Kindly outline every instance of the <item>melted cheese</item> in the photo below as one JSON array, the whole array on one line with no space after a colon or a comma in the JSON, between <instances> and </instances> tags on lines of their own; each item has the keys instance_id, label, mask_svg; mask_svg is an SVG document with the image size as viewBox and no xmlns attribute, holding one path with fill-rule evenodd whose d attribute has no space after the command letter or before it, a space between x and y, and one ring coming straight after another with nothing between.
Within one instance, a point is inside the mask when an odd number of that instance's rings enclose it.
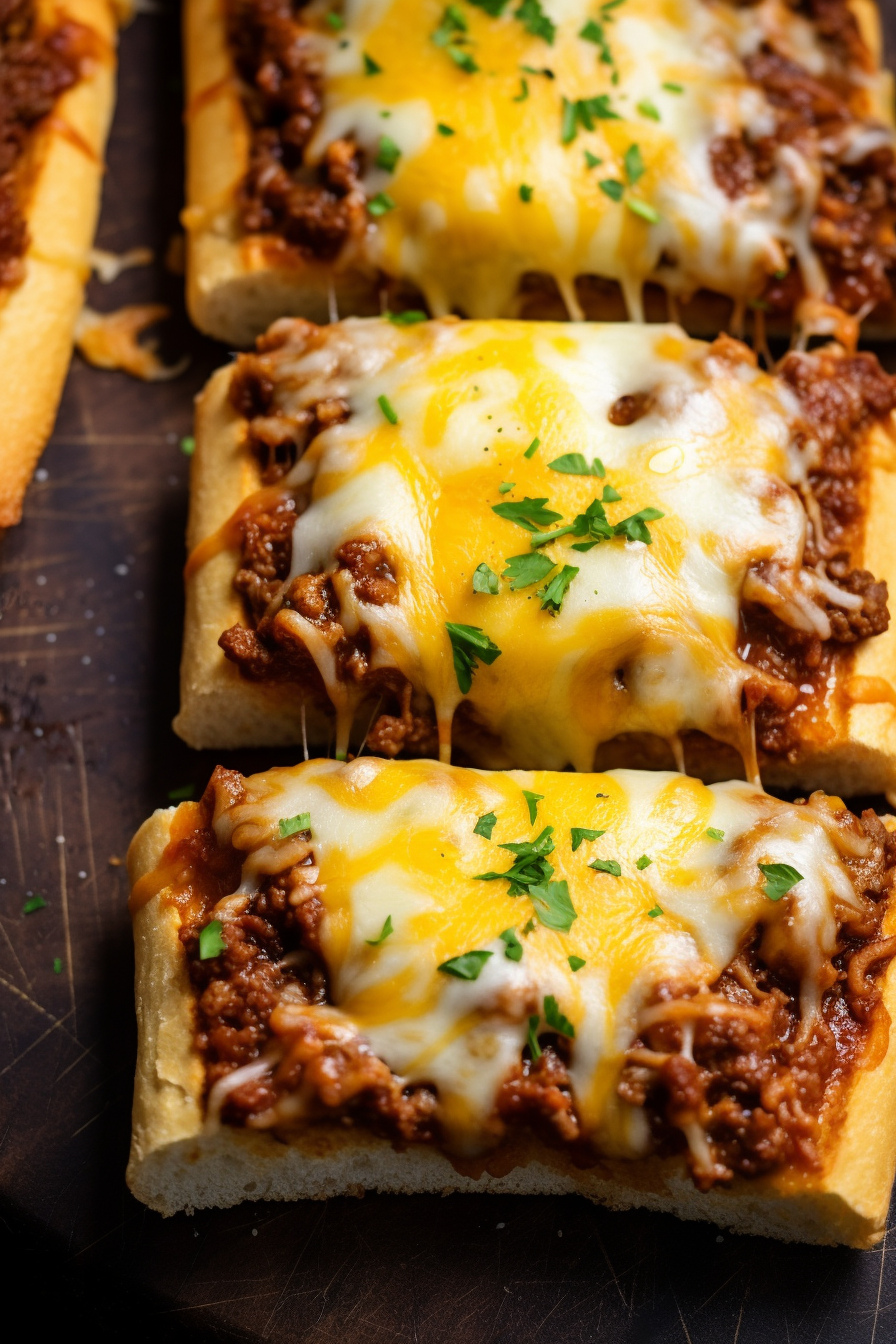
<instances>
[{"instance_id":1,"label":"melted cheese","mask_svg":"<svg viewBox=\"0 0 896 1344\"><path fill-rule=\"evenodd\" d=\"M503 744L504 755L477 757L480 764L592 768L597 746L624 732L649 732L671 740L693 728L736 746L753 770L750 725L739 708L745 679L759 675L736 656L741 591L752 567L764 563L753 594L796 624L827 620L801 564L807 517L796 493L784 483L792 471L794 402L788 389L748 363L725 363L672 327L436 322L405 328L359 319L330 329L307 353L302 335L273 358L276 411L287 418L322 396L346 397L353 411L348 421L317 436L295 469L292 482L313 480L311 502L294 529L292 575L337 571L337 549L355 536L373 536L381 540L398 579L399 603L380 607L359 601L346 572L334 578L346 630L370 629L373 667L395 667L435 704L444 756L449 753L453 715L462 698L445 623L481 627L502 652L491 666L478 666L468 695L478 722ZM577 553L570 535L542 549L553 561L579 568L556 618L541 608L537 584L513 592L504 581L497 597L473 592L473 572L483 562L500 576L508 558L530 552L530 532L492 512L495 504L547 497L549 508L571 523L609 483L622 497L606 506L611 523L651 506L666 515L650 525L652 544L618 538ZM337 676L332 650L319 629L292 610L279 615L308 646L339 714L337 749L344 755L359 691ZM626 428L610 424L607 411L620 396L642 390L655 396L650 412ZM606 479L559 473L548 464L571 451L605 463ZM385 395L399 421L390 425L378 403ZM530 458L524 452L537 436L541 444Z\"/></svg>"},{"instance_id":2,"label":"melted cheese","mask_svg":"<svg viewBox=\"0 0 896 1344\"><path fill-rule=\"evenodd\" d=\"M804 807L784 803L743 782L711 786L671 773L620 771L591 775L513 772L492 774L424 762L397 763L362 758L348 765L319 760L249 778L246 800L234 806L221 794L214 822L219 840L246 851L240 894L220 902L215 916L227 920L258 887L262 874L289 868L305 840L279 837L278 819L307 811L324 913L319 935L330 984L329 1007L301 1009L360 1033L402 1081L436 1084L440 1119L451 1148L470 1155L488 1145L497 1090L521 1059L531 1013L543 1020L544 997L552 994L575 1028L570 1068L576 1105L586 1134L606 1151L635 1154L645 1142L641 1115L621 1101L615 1091L624 1055L636 1037L651 991L667 980L684 989L710 985L761 926L767 960L801 980L804 1025L817 1011L820 980L838 946L835 905L846 911L860 907L840 851L864 843L838 829L823 802ZM533 840L545 826L553 826L552 881L566 880L576 915L567 933L541 925L523 932L535 910L529 896L510 897L506 881L477 882L476 874L509 869L514 857L498 845ZM764 895L759 863L791 863L804 878L776 904ZM460 980L437 970L441 963L473 949L492 953L475 981ZM506 958L500 932L515 928L525 950L519 963ZM605 831L572 851L571 826ZM478 819L489 811L497 818L490 840L473 832ZM617 860L620 878L589 868L596 857ZM522 789L543 795L534 824ZM394 932L373 947L389 916ZM568 964L571 954L586 961L576 974ZM706 836L709 826L725 832L722 842ZM640 871L635 864L645 853L653 862Z\"/></svg>"},{"instance_id":3,"label":"melted cheese","mask_svg":"<svg viewBox=\"0 0 896 1344\"><path fill-rule=\"evenodd\" d=\"M575 318L574 277L588 273L619 281L631 318L640 319L642 285L651 278L679 297L705 286L741 301L760 292L769 274L787 265L785 248L796 257L808 294L821 299L826 289L825 274L810 244L809 227L821 185L821 157L894 141L892 132L880 124L886 104L885 77L862 70L847 71L855 120L842 131L843 144L818 145L812 137L778 148L772 174L753 191L731 201L713 179L709 149L716 136L748 133L753 139L775 133L775 113L761 89L747 80L742 61L767 41L817 75L829 72L833 58L812 25L780 0L742 6L719 0L628 0L605 16L604 28L615 63L602 61L600 46L579 36L587 21L601 17L596 0L544 0L543 9L557 25L553 44L529 33L509 2L499 18L467 3L457 6L468 26L463 47L480 69L466 73L431 39L446 9L440 0L346 0L344 29L316 39L325 71L325 111L308 152L313 163L338 136L352 135L365 152L367 195L386 191L397 207L374 221L363 251L369 264L415 283L436 315L458 310L472 317L512 315L521 277L532 271L552 275ZM596 119L567 145L561 139L563 100L591 99L606 94L618 119ZM652 207L660 221L652 224L598 187L601 178L626 183L625 154L637 144L646 171L626 189L626 197ZM392 172L375 165L383 134L402 150ZM381 67L380 74L365 74L365 54ZM555 78L523 71L550 68ZM519 195L523 184L532 188L530 201ZM589 168L585 151L602 162Z\"/></svg>"}]
</instances>

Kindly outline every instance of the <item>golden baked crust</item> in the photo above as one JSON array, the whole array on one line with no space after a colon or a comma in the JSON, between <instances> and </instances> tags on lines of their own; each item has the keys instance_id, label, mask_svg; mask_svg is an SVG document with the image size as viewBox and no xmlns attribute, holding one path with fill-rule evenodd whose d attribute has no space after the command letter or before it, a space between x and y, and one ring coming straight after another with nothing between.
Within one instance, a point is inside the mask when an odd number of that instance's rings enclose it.
<instances>
[{"instance_id":1,"label":"golden baked crust","mask_svg":"<svg viewBox=\"0 0 896 1344\"><path fill-rule=\"evenodd\" d=\"M99 207L106 139L114 104L116 21L121 13L107 0L67 0L61 14L93 30L97 37L98 56L84 78L62 95L52 115L37 127L29 151L35 177L25 214L30 237L22 284L0 294L0 415L4 428L0 449L0 528L19 522L24 493L54 420L71 354L74 329L90 269L87 254L92 244ZM46 0L40 0L38 10L59 17L60 11Z\"/></svg>"},{"instance_id":2,"label":"golden baked crust","mask_svg":"<svg viewBox=\"0 0 896 1344\"><path fill-rule=\"evenodd\" d=\"M892 1033L885 1057L874 1069L859 1068L847 1103L845 1120L834 1138L822 1172L812 1177L789 1172L753 1179L736 1178L729 1187L698 1193L680 1159L608 1160L592 1170L579 1170L563 1156L530 1139L519 1142L508 1156L514 1164L506 1176L483 1175L479 1180L460 1174L440 1152L419 1145L397 1154L389 1144L355 1128L323 1124L283 1142L263 1132L223 1126L203 1131L203 1065L193 1045L193 1002L176 907L165 905L162 891L139 909L134 917L138 1051L128 1183L135 1196L162 1214L207 1207L229 1207L247 1198L292 1199L363 1193L365 1189L393 1192L577 1193L614 1208L641 1207L714 1222L735 1231L819 1244L870 1248L883 1237L896 1159L896 1045ZM169 837L175 809L159 810L138 830L127 855L131 884L157 867ZM882 998L891 1017L896 1013L896 965L889 963ZM884 932L896 930L896 911L887 914Z\"/></svg>"},{"instance_id":3,"label":"golden baked crust","mask_svg":"<svg viewBox=\"0 0 896 1344\"><path fill-rule=\"evenodd\" d=\"M252 129L240 95L240 86L226 34L223 0L185 0L183 11L186 84L187 164L187 204L182 217L187 236L187 305L196 327L233 347L246 348L279 316L303 316L319 324L348 316L371 316L383 311L384 301L376 274L359 264L340 265L302 258L294 249L270 249L261 235L245 235L236 204L236 192L249 166ZM660 289L649 284L644 297L645 315L650 321L680 321L691 334L710 338L726 328L741 336L745 314L734 312L729 298L703 290L673 309ZM629 316L618 284L588 277L576 289L582 317L594 321L620 321ZM569 314L556 284L547 276L533 277L519 297L518 317L560 320ZM876 70L882 55L880 21L875 0L848 0ZM880 304L862 328L869 339L891 339L896 329L896 304ZM885 74L875 101L875 116L888 125L894 125L893 79ZM786 337L792 329L787 318L770 319L767 334ZM491 312L479 316L511 315Z\"/></svg>"}]
</instances>

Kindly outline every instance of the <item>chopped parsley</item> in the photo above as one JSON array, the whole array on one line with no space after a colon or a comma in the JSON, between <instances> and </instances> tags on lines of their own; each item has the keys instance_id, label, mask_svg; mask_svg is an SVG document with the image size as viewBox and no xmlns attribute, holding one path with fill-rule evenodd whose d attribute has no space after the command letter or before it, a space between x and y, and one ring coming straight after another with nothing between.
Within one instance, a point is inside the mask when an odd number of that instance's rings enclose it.
<instances>
[{"instance_id":1,"label":"chopped parsley","mask_svg":"<svg viewBox=\"0 0 896 1344\"><path fill-rule=\"evenodd\" d=\"M445 627L452 647L454 666L459 687L464 695L471 689L473 673L479 661L490 666L502 652L480 628L466 625L448 622Z\"/></svg>"},{"instance_id":2,"label":"chopped parsley","mask_svg":"<svg viewBox=\"0 0 896 1344\"><path fill-rule=\"evenodd\" d=\"M529 812L530 824L534 825L537 815L537 808L538 802L542 801L544 796L523 789L523 795L526 800Z\"/></svg>"},{"instance_id":3,"label":"chopped parsley","mask_svg":"<svg viewBox=\"0 0 896 1344\"><path fill-rule=\"evenodd\" d=\"M441 122L437 124L437 130L440 135L444 137L450 137L455 135L456 131L448 124Z\"/></svg>"},{"instance_id":4,"label":"chopped parsley","mask_svg":"<svg viewBox=\"0 0 896 1344\"><path fill-rule=\"evenodd\" d=\"M534 190L533 186L526 184L521 184L519 188L519 196L522 202L527 203L531 202Z\"/></svg>"},{"instance_id":5,"label":"chopped parsley","mask_svg":"<svg viewBox=\"0 0 896 1344\"><path fill-rule=\"evenodd\" d=\"M717 828L707 828L705 833L707 837L715 841L724 841L725 831Z\"/></svg>"},{"instance_id":6,"label":"chopped parsley","mask_svg":"<svg viewBox=\"0 0 896 1344\"><path fill-rule=\"evenodd\" d=\"M391 425L397 425L399 418L397 413L386 395L382 394L377 399L377 403L386 419Z\"/></svg>"},{"instance_id":7,"label":"chopped parsley","mask_svg":"<svg viewBox=\"0 0 896 1344\"><path fill-rule=\"evenodd\" d=\"M598 184L600 190L608 197L615 202L621 201L624 193L624 187L623 183L615 179L601 179Z\"/></svg>"},{"instance_id":8,"label":"chopped parsley","mask_svg":"<svg viewBox=\"0 0 896 1344\"><path fill-rule=\"evenodd\" d=\"M577 452L570 452L559 457L548 464L549 469L564 474L594 476L601 478L605 477L605 468L600 458L594 458L590 467L584 456Z\"/></svg>"},{"instance_id":9,"label":"chopped parsley","mask_svg":"<svg viewBox=\"0 0 896 1344\"><path fill-rule=\"evenodd\" d=\"M365 940L368 946L379 946L394 932L391 915L388 915L385 920L381 931L376 938Z\"/></svg>"},{"instance_id":10,"label":"chopped parsley","mask_svg":"<svg viewBox=\"0 0 896 1344\"><path fill-rule=\"evenodd\" d=\"M527 32L546 41L549 45L553 43L556 32L556 25L543 11L541 0L523 0L514 12L515 17L522 22Z\"/></svg>"},{"instance_id":11,"label":"chopped parsley","mask_svg":"<svg viewBox=\"0 0 896 1344\"><path fill-rule=\"evenodd\" d=\"M646 170L640 148L638 144L634 143L626 150L623 161L626 177L630 185L634 186L644 174Z\"/></svg>"},{"instance_id":12,"label":"chopped parsley","mask_svg":"<svg viewBox=\"0 0 896 1344\"><path fill-rule=\"evenodd\" d=\"M388 136L384 135L380 139L377 153L374 161L376 166L390 172L394 171L402 152L397 143Z\"/></svg>"},{"instance_id":13,"label":"chopped parsley","mask_svg":"<svg viewBox=\"0 0 896 1344\"><path fill-rule=\"evenodd\" d=\"M169 790L167 796L169 801L173 803L177 803L191 799L195 791L195 786L192 784L185 784Z\"/></svg>"},{"instance_id":14,"label":"chopped parsley","mask_svg":"<svg viewBox=\"0 0 896 1344\"><path fill-rule=\"evenodd\" d=\"M199 952L200 960L207 960L215 958L226 951L226 944L222 936L223 925L221 921L216 919L212 921L199 931Z\"/></svg>"},{"instance_id":15,"label":"chopped parsley","mask_svg":"<svg viewBox=\"0 0 896 1344\"><path fill-rule=\"evenodd\" d=\"M541 609L548 611L550 615L555 616L560 612L563 601L573 580L579 572L579 567L564 565L559 573L552 578L542 589L537 590L537 596L541 598Z\"/></svg>"},{"instance_id":16,"label":"chopped parsley","mask_svg":"<svg viewBox=\"0 0 896 1344\"><path fill-rule=\"evenodd\" d=\"M494 954L489 951L473 950L445 961L438 966L437 970L456 978L468 981L475 981L479 976L487 961Z\"/></svg>"},{"instance_id":17,"label":"chopped parsley","mask_svg":"<svg viewBox=\"0 0 896 1344\"><path fill-rule=\"evenodd\" d=\"M535 76L542 76L554 81L555 77L554 71L546 67L539 68L530 66L523 63L519 68L526 73Z\"/></svg>"},{"instance_id":18,"label":"chopped parsley","mask_svg":"<svg viewBox=\"0 0 896 1344\"><path fill-rule=\"evenodd\" d=\"M515 591L541 581L556 567L555 562L538 551L531 551L525 554L507 558L502 577L510 580L510 589Z\"/></svg>"},{"instance_id":19,"label":"chopped parsley","mask_svg":"<svg viewBox=\"0 0 896 1344\"><path fill-rule=\"evenodd\" d=\"M47 903L40 893L34 893L27 898L23 906L23 913L27 915L46 908Z\"/></svg>"},{"instance_id":20,"label":"chopped parsley","mask_svg":"<svg viewBox=\"0 0 896 1344\"><path fill-rule=\"evenodd\" d=\"M535 437L523 454L525 458L530 459L538 449L541 443L540 438Z\"/></svg>"},{"instance_id":21,"label":"chopped parsley","mask_svg":"<svg viewBox=\"0 0 896 1344\"><path fill-rule=\"evenodd\" d=\"M642 115L658 123L661 119L660 113L654 104L650 100L644 99L637 104L637 111Z\"/></svg>"},{"instance_id":22,"label":"chopped parsley","mask_svg":"<svg viewBox=\"0 0 896 1344\"><path fill-rule=\"evenodd\" d=\"M507 493L514 488L516 482L501 482L498 488L500 493L503 494Z\"/></svg>"},{"instance_id":23,"label":"chopped parsley","mask_svg":"<svg viewBox=\"0 0 896 1344\"><path fill-rule=\"evenodd\" d=\"M588 866L598 871L617 877L621 877L621 866L618 861L610 859L595 859Z\"/></svg>"},{"instance_id":24,"label":"chopped parsley","mask_svg":"<svg viewBox=\"0 0 896 1344\"><path fill-rule=\"evenodd\" d=\"M524 895L533 885L540 886L548 883L555 871L546 857L555 850L552 838L553 827L547 825L534 841L503 843L500 847L515 855L515 861L509 869L501 873L490 871L476 876L476 880L488 881L505 880L509 882L508 896Z\"/></svg>"},{"instance_id":25,"label":"chopped parsley","mask_svg":"<svg viewBox=\"0 0 896 1344\"><path fill-rule=\"evenodd\" d=\"M181 437L179 445L180 450L184 455L189 457L193 455L195 451L195 439L193 435Z\"/></svg>"},{"instance_id":26,"label":"chopped parsley","mask_svg":"<svg viewBox=\"0 0 896 1344\"><path fill-rule=\"evenodd\" d=\"M547 1025L554 1030L570 1038L575 1038L575 1028L568 1018L561 1012L556 998L552 994L544 997L544 1018Z\"/></svg>"},{"instance_id":27,"label":"chopped parsley","mask_svg":"<svg viewBox=\"0 0 896 1344\"><path fill-rule=\"evenodd\" d=\"M768 899L774 902L778 901L786 894L799 882L803 880L803 875L790 865L785 863L765 864L759 863L758 867L766 879L763 890Z\"/></svg>"},{"instance_id":28,"label":"chopped parsley","mask_svg":"<svg viewBox=\"0 0 896 1344\"><path fill-rule=\"evenodd\" d=\"M591 841L599 838L606 833L604 829L593 829L573 827L570 831L572 851L575 852L585 840Z\"/></svg>"},{"instance_id":29,"label":"chopped parsley","mask_svg":"<svg viewBox=\"0 0 896 1344\"><path fill-rule=\"evenodd\" d=\"M643 853L636 862L636 866L638 870L642 871L651 865L653 861L650 857Z\"/></svg>"},{"instance_id":30,"label":"chopped parsley","mask_svg":"<svg viewBox=\"0 0 896 1344\"><path fill-rule=\"evenodd\" d=\"M650 224L655 224L660 222L661 217L654 207L639 199L628 197L626 200L626 205L630 212L643 219Z\"/></svg>"},{"instance_id":31,"label":"chopped parsley","mask_svg":"<svg viewBox=\"0 0 896 1344\"><path fill-rule=\"evenodd\" d=\"M364 72L366 76L371 76L382 73L382 68L367 52L363 53Z\"/></svg>"},{"instance_id":32,"label":"chopped parsley","mask_svg":"<svg viewBox=\"0 0 896 1344\"><path fill-rule=\"evenodd\" d=\"M63 965L62 959L56 956L53 960L53 972L58 975L62 973Z\"/></svg>"},{"instance_id":33,"label":"chopped parsley","mask_svg":"<svg viewBox=\"0 0 896 1344\"><path fill-rule=\"evenodd\" d=\"M620 115L612 109L609 94L602 94L597 96L573 101L563 98L561 114L561 143L568 144L573 142L580 127L587 131L593 131L596 121L605 120L621 120Z\"/></svg>"},{"instance_id":34,"label":"chopped parsley","mask_svg":"<svg viewBox=\"0 0 896 1344\"><path fill-rule=\"evenodd\" d=\"M508 0L468 0L468 2L475 7L480 8L493 17L500 17L506 7Z\"/></svg>"},{"instance_id":35,"label":"chopped parsley","mask_svg":"<svg viewBox=\"0 0 896 1344\"><path fill-rule=\"evenodd\" d=\"M385 192L381 191L367 202L367 208L370 214L375 217L379 217L396 208L396 202Z\"/></svg>"},{"instance_id":36,"label":"chopped parsley","mask_svg":"<svg viewBox=\"0 0 896 1344\"><path fill-rule=\"evenodd\" d=\"M474 828L474 833L490 840L498 818L493 810L479 817Z\"/></svg>"},{"instance_id":37,"label":"chopped parsley","mask_svg":"<svg viewBox=\"0 0 896 1344\"><path fill-rule=\"evenodd\" d=\"M645 544L651 544L652 538L646 523L665 517L664 513L656 508L648 507L614 524L613 529L615 536L623 536L629 540L641 542Z\"/></svg>"},{"instance_id":38,"label":"chopped parsley","mask_svg":"<svg viewBox=\"0 0 896 1344\"><path fill-rule=\"evenodd\" d=\"M343 16L334 12L329 12L325 17L325 21L330 28L335 31L341 31L345 26L345 20Z\"/></svg>"},{"instance_id":39,"label":"chopped parsley","mask_svg":"<svg viewBox=\"0 0 896 1344\"><path fill-rule=\"evenodd\" d=\"M684 93L684 87L680 84L671 81L667 81L662 83L661 87L666 91L673 94L679 95Z\"/></svg>"},{"instance_id":40,"label":"chopped parsley","mask_svg":"<svg viewBox=\"0 0 896 1344\"><path fill-rule=\"evenodd\" d=\"M573 523L546 533L534 533L531 543L534 549L569 533L587 540L573 544L572 549L581 552L587 552L604 540L621 537L650 545L652 537L646 524L666 515L654 508L646 508L613 524L607 520L604 503L618 500L621 496L610 486L605 486L602 500L594 499L584 512L576 517Z\"/></svg>"},{"instance_id":41,"label":"chopped parsley","mask_svg":"<svg viewBox=\"0 0 896 1344\"><path fill-rule=\"evenodd\" d=\"M541 1056L542 1052L538 1043L536 1032L540 1021L538 1013L530 1016L528 1021L527 1044L533 1061L537 1061Z\"/></svg>"},{"instance_id":42,"label":"chopped parsley","mask_svg":"<svg viewBox=\"0 0 896 1344\"><path fill-rule=\"evenodd\" d=\"M527 100L529 96L529 87L527 79L521 76L520 79L520 92L513 97L512 101L517 102L522 102Z\"/></svg>"},{"instance_id":43,"label":"chopped parsley","mask_svg":"<svg viewBox=\"0 0 896 1344\"><path fill-rule=\"evenodd\" d=\"M574 973L578 971L586 965L586 960L576 955L571 955L567 958L570 968Z\"/></svg>"},{"instance_id":44,"label":"chopped parsley","mask_svg":"<svg viewBox=\"0 0 896 1344\"><path fill-rule=\"evenodd\" d=\"M533 904L538 921L546 927L563 932L568 932L577 915L570 898L567 881L548 881L544 884L536 884L529 887L528 894Z\"/></svg>"},{"instance_id":45,"label":"chopped parsley","mask_svg":"<svg viewBox=\"0 0 896 1344\"><path fill-rule=\"evenodd\" d=\"M593 168L602 165L603 159L595 155L589 150L585 149L584 154L586 167Z\"/></svg>"},{"instance_id":46,"label":"chopped parsley","mask_svg":"<svg viewBox=\"0 0 896 1344\"><path fill-rule=\"evenodd\" d=\"M664 913L662 909L658 904L651 909L647 912L648 918L656 918L660 916Z\"/></svg>"},{"instance_id":47,"label":"chopped parsley","mask_svg":"<svg viewBox=\"0 0 896 1344\"><path fill-rule=\"evenodd\" d=\"M278 823L279 834L282 839L299 832L310 830L310 812L303 812L292 817L286 818L281 818Z\"/></svg>"},{"instance_id":48,"label":"chopped parsley","mask_svg":"<svg viewBox=\"0 0 896 1344\"><path fill-rule=\"evenodd\" d=\"M387 311L384 315L391 324L398 326L414 325L428 320L428 314L422 310L415 310L411 309L396 313Z\"/></svg>"},{"instance_id":49,"label":"chopped parsley","mask_svg":"<svg viewBox=\"0 0 896 1344\"><path fill-rule=\"evenodd\" d=\"M536 533L539 528L559 520L562 515L544 507L547 503L547 497L531 498L527 496L521 501L508 501L492 506L492 511L499 516L515 523L532 533Z\"/></svg>"},{"instance_id":50,"label":"chopped parsley","mask_svg":"<svg viewBox=\"0 0 896 1344\"><path fill-rule=\"evenodd\" d=\"M483 561L474 572L472 580L473 591L482 594L497 595L499 591L499 582L498 575Z\"/></svg>"},{"instance_id":51,"label":"chopped parsley","mask_svg":"<svg viewBox=\"0 0 896 1344\"><path fill-rule=\"evenodd\" d=\"M505 943L505 958L518 963L522 959L523 953L523 947L518 938L514 929L508 928L498 935L501 940Z\"/></svg>"},{"instance_id":52,"label":"chopped parsley","mask_svg":"<svg viewBox=\"0 0 896 1344\"><path fill-rule=\"evenodd\" d=\"M534 917L531 917L523 927L521 932L525 936L527 936L535 930L536 925Z\"/></svg>"},{"instance_id":53,"label":"chopped parsley","mask_svg":"<svg viewBox=\"0 0 896 1344\"><path fill-rule=\"evenodd\" d=\"M481 69L470 53L457 46L451 45L446 48L446 52L456 65L466 73L472 74L477 72Z\"/></svg>"}]
</instances>

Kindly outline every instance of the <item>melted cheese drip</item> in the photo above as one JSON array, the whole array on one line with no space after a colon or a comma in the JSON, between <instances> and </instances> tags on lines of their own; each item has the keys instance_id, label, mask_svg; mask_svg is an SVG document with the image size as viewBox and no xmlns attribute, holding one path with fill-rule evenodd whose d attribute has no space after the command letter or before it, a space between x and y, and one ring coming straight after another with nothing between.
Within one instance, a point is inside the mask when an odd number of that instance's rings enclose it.
<instances>
[{"instance_id":1,"label":"melted cheese drip","mask_svg":"<svg viewBox=\"0 0 896 1344\"><path fill-rule=\"evenodd\" d=\"M663 980L694 988L711 984L761 924L777 962L801 979L804 1025L818 1008L818 978L838 946L834 902L858 909L858 900L838 849L836 827L819 824L814 809L784 803L743 782L712 785L665 772L614 771L601 775L471 771L424 761L401 763L362 758L348 765L318 760L252 777L247 782L247 801L229 807L223 798L214 823L220 841L247 851L240 892L254 892L263 873L281 871L294 861L295 838L279 839L278 819L308 811L324 910L320 943L329 974L331 1007L303 1010L356 1029L405 1082L437 1085L440 1121L454 1150L472 1154L488 1146L497 1091L521 1058L530 1013L541 1014L545 995L553 995L575 1028L570 1065L574 1096L584 1129L605 1151L634 1154L645 1143L641 1116L615 1095L619 1071L650 992ZM534 908L528 896L510 897L505 881L478 882L475 874L509 869L514 857L499 844L533 840L545 825L554 826L553 881L566 880L577 916L566 934L540 925L523 934ZM764 896L758 863L791 863L804 878L776 904ZM472 950L492 952L476 981L459 980L437 970L441 962ZM520 962L507 959L500 932L514 927L525 947ZM602 829L606 834L571 849L570 826ZM492 810L498 818L490 840L473 833L478 817ZM594 858L614 858L622 865L619 878L588 868ZM522 789L543 795L533 825ZM221 901L215 915L226 920L236 898ZM395 932L372 948L389 916ZM573 974L568 956L584 957L586 966ZM722 843L706 836L708 826L725 831ZM642 853L653 861L641 871L635 865Z\"/></svg>"},{"instance_id":2,"label":"melted cheese drip","mask_svg":"<svg viewBox=\"0 0 896 1344\"><path fill-rule=\"evenodd\" d=\"M671 327L439 322L402 329L375 320L344 323L308 354L277 353L277 410L287 416L321 395L345 396L353 408L349 421L318 435L296 469L294 480L314 474L312 502L294 529L292 575L337 570L337 548L355 536L380 538L398 578L399 602L379 607L358 600L346 573L334 580L348 631L363 622L371 632L373 667L397 667L436 707L444 755L449 749L452 719L461 698L445 622L481 627L502 651L493 665L477 667L469 696L479 722L502 743L506 756L480 755L481 763L592 769L597 746L623 732L648 732L670 739L697 728L750 756L750 732L740 708L744 680L757 674L737 658L735 647L742 589L749 567L767 561L757 600L813 611L799 572L807 518L796 494L786 486L795 402L785 388L747 363L732 366L707 357L707 347ZM508 558L530 552L530 533L491 511L494 504L541 497L570 523L610 482L623 498L606 506L611 523L649 506L667 515L651 525L652 545L614 538L584 553L571 550L572 535L543 548L554 561L579 568L558 616L542 611L536 585L491 596L473 592L472 574L483 561L500 576ZM352 684L337 678L330 646L295 612L281 613L308 645L340 716L339 749L344 752L353 711ZM654 409L626 428L610 424L607 411L621 394L654 390ZM551 471L549 463L571 451L604 461L606 480ZM400 419L393 427L377 402L385 394ZM524 452L537 436L542 443L529 459Z\"/></svg>"},{"instance_id":3,"label":"melted cheese drip","mask_svg":"<svg viewBox=\"0 0 896 1344\"><path fill-rule=\"evenodd\" d=\"M765 40L818 75L832 60L811 24L777 0L746 6L703 0L626 0L604 24L616 67L601 61L600 47L578 36L587 21L600 17L595 0L545 0L543 8L558 26L553 45L527 32L510 2L498 19L471 5L460 5L478 72L466 74L432 38L445 10L440 0L346 0L344 30L318 39L325 70L325 111L308 152L313 163L337 137L352 135L365 152L367 197L386 190L398 208L374 221L364 250L371 264L416 283L436 315L457 309L470 317L512 316L520 279L528 272L549 273L576 317L575 276L591 274L618 280L633 320L641 317L641 289L646 279L659 279L672 295L685 297L704 286L742 301L760 292L769 274L787 264L782 243L797 257L808 295L821 298L827 286L810 241L809 228L820 187L819 148L781 146L770 179L732 202L714 182L708 148L715 137L748 131L754 138L775 132L775 114L760 88L747 82L742 61ZM873 134L892 144L892 132L879 124L886 101L883 77L857 70L850 101L859 121L842 132L857 150ZM561 142L562 99L587 99L608 94L618 120L598 119L567 145ZM600 190L599 179L626 181L625 153L637 143L647 171L625 193L657 211L661 220L653 225ZM376 166L377 149L385 133L402 151L393 173ZM381 66L381 74L365 74L365 53ZM551 69L555 78L523 73L523 66ZM522 183L533 189L528 203L520 198ZM454 135L439 134L439 123L453 128ZM589 168L585 150L602 162Z\"/></svg>"}]
</instances>

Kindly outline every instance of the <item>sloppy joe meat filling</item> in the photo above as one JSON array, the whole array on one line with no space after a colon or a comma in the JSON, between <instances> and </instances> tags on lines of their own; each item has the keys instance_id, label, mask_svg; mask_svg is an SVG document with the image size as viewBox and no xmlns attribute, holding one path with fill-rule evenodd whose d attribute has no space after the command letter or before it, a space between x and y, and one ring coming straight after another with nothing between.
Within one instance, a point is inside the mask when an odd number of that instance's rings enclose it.
<instances>
[{"instance_id":1,"label":"sloppy joe meat filling","mask_svg":"<svg viewBox=\"0 0 896 1344\"><path fill-rule=\"evenodd\" d=\"M704 1189L737 1175L754 1176L788 1165L811 1171L819 1165L823 1126L832 1125L854 1066L886 1048L887 1015L880 1001L880 976L896 945L880 933L896 856L896 839L870 809L857 819L843 808L836 822L864 841L862 856L845 859L863 912L841 924L832 982L824 986L820 1016L808 1032L801 1029L798 981L763 964L757 934L709 989L663 981L656 986L643 1019L650 1021L628 1051L617 1085L620 1098L645 1112L657 1153L687 1152L684 1135L695 1122L706 1136L712 1165L691 1162L695 1181ZM199 936L216 903L239 886L242 854L218 844L211 822L217 795L237 804L244 796L241 775L218 766L199 805L190 805L189 823L177 830L165 856L182 876L169 896L181 910L181 936L196 997L196 1044L205 1062L207 1104L224 1124L265 1128L278 1101L301 1091L302 1122L336 1118L359 1123L400 1145L410 1142L440 1143L437 1089L432 1085L404 1086L358 1032L303 1009L329 1003L328 973L320 941L324 889L310 839L305 856L286 871L268 875L241 911L222 922L223 952L201 960ZM544 1028L536 1058L528 1045L498 1090L492 1122L496 1144L526 1126L543 1141L567 1149L581 1165L597 1160L581 1126L568 1070L569 1041ZM273 1052L277 1062L253 1071L250 1066Z\"/></svg>"}]
</instances>

